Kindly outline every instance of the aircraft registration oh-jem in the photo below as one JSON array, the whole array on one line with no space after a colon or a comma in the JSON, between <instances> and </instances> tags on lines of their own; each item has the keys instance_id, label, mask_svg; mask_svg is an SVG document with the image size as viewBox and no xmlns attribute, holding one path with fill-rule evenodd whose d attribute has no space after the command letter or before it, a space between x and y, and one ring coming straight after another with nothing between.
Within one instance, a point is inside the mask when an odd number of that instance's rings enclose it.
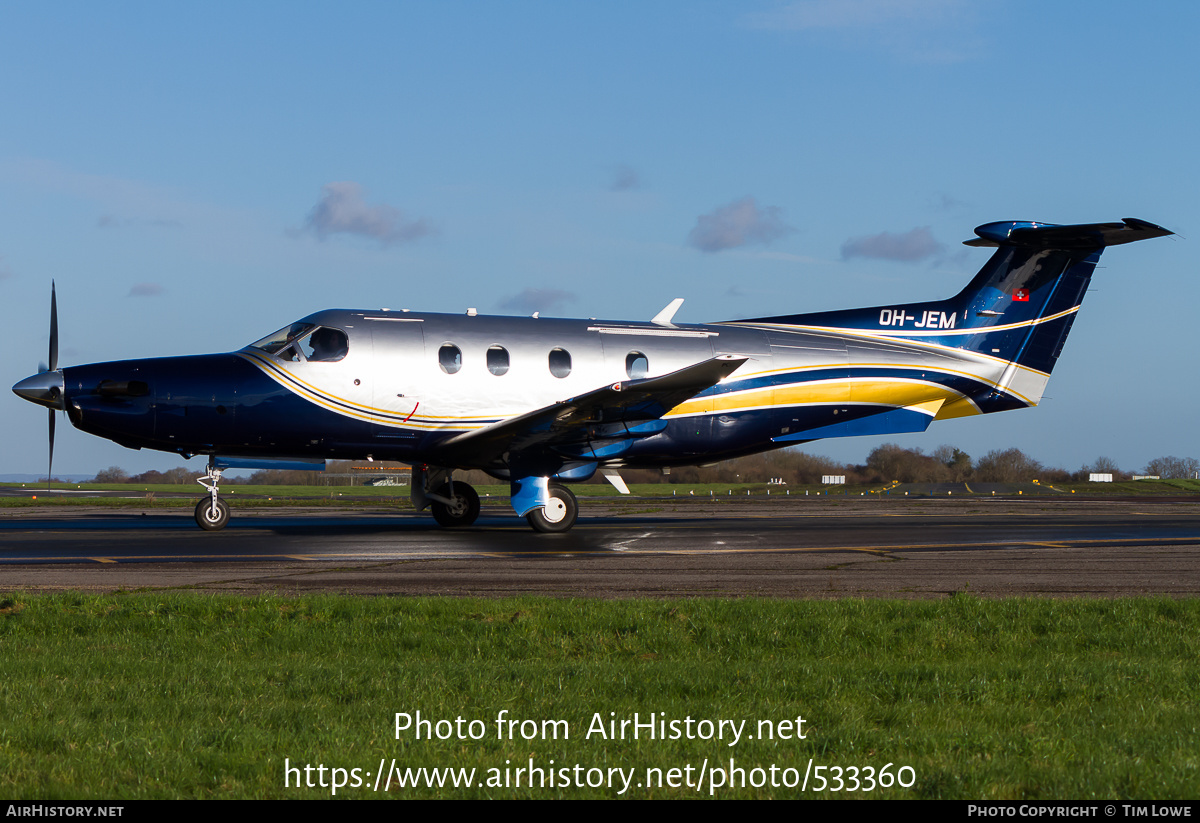
<instances>
[{"instance_id":1,"label":"aircraft registration oh-jem","mask_svg":"<svg viewBox=\"0 0 1200 823\"><path fill-rule=\"evenodd\" d=\"M222 471L234 467L324 467L325 459L388 460L414 464L411 497L443 526L469 526L480 513L479 495L453 472L478 468L511 484L512 509L540 532L565 532L577 521L577 501L565 484L589 479L599 470L624 492L619 467L665 467L707 463L824 438L924 431L933 421L1038 405L1104 247L1173 234L1141 219L1078 226L1005 221L981 226L967 245L996 248L988 261L960 294L946 300L695 325L672 322L681 298L648 322L629 322L417 313L406 310L321 310L233 353L123 361L58 368L56 302L52 291L49 367L12 387L18 395L49 408L51 466L55 410L65 410L73 426L122 445L209 457L195 519L206 530L225 527L230 511L217 492Z\"/></svg>"}]
</instances>

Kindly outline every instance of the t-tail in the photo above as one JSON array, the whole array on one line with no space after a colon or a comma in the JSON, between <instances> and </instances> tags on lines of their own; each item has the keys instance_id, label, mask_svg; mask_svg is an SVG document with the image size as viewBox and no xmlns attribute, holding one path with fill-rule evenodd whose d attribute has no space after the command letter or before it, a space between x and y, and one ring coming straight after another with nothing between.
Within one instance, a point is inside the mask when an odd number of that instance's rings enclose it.
<instances>
[{"instance_id":1,"label":"t-tail","mask_svg":"<svg viewBox=\"0 0 1200 823\"><path fill-rule=\"evenodd\" d=\"M951 356L992 363L987 394L968 391L970 403L947 404L937 418L1036 405L1062 349L1104 247L1174 234L1163 227L1128 217L1119 223L1060 225L1020 221L988 223L975 229L978 238L966 241L966 245L996 248L991 258L959 294L948 300L878 306L869 308L755 319L741 322L767 328L834 332L861 339L885 340Z\"/></svg>"}]
</instances>

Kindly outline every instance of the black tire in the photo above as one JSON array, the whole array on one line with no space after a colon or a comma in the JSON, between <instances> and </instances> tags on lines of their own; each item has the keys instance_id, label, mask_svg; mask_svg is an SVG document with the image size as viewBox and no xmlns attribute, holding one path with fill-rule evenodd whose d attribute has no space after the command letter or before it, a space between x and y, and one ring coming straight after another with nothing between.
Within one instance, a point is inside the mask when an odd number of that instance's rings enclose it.
<instances>
[{"instance_id":1,"label":"black tire","mask_svg":"<svg viewBox=\"0 0 1200 823\"><path fill-rule=\"evenodd\" d=\"M578 505L575 495L566 486L553 485L549 486L550 505L544 508L535 509L525 516L533 530L544 533L561 533L570 530L574 525L578 517Z\"/></svg>"},{"instance_id":2,"label":"black tire","mask_svg":"<svg viewBox=\"0 0 1200 823\"><path fill-rule=\"evenodd\" d=\"M432 515L438 524L444 527L454 527L469 526L475 522L480 512L480 501L477 493L471 485L460 482L453 482L453 498L451 494L451 484L445 484L436 491L438 495L455 500L452 506L435 500L431 502Z\"/></svg>"},{"instance_id":3,"label":"black tire","mask_svg":"<svg viewBox=\"0 0 1200 823\"><path fill-rule=\"evenodd\" d=\"M220 497L216 498L216 506L214 512L211 497L205 497L200 500L195 509L195 518L198 525L204 530L220 530L226 526L230 517L230 512L227 504Z\"/></svg>"}]
</instances>

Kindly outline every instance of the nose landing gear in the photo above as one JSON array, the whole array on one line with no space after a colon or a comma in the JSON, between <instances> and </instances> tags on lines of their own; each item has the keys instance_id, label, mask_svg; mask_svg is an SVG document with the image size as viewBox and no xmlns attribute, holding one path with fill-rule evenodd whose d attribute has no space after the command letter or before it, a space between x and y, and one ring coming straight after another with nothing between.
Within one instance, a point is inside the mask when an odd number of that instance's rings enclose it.
<instances>
[{"instance_id":1,"label":"nose landing gear","mask_svg":"<svg viewBox=\"0 0 1200 823\"><path fill-rule=\"evenodd\" d=\"M229 507L218 495L218 486L222 472L214 463L210 462L207 467L207 473L205 477L197 478L197 482L209 489L209 495L201 499L198 503L195 510L195 519L200 528L212 531L223 529L228 523L230 515Z\"/></svg>"}]
</instances>

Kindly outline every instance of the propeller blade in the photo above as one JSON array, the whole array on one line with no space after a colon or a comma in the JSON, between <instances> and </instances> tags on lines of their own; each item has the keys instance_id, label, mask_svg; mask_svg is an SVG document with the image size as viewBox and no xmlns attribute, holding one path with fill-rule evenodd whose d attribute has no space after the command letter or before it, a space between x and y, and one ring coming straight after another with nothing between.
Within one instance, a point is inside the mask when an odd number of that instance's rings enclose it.
<instances>
[{"instance_id":1,"label":"propeller blade","mask_svg":"<svg viewBox=\"0 0 1200 823\"><path fill-rule=\"evenodd\" d=\"M50 332L48 366L48 371L53 371L57 369L58 361L58 323L56 301L56 293L54 281L52 279L52 294L50 324Z\"/></svg>"},{"instance_id":2,"label":"propeller blade","mask_svg":"<svg viewBox=\"0 0 1200 823\"><path fill-rule=\"evenodd\" d=\"M52 474L53 454L54 450L55 430L56 421L55 420L55 412L52 408L49 412L49 457L48 466L47 489L49 490Z\"/></svg>"}]
</instances>

